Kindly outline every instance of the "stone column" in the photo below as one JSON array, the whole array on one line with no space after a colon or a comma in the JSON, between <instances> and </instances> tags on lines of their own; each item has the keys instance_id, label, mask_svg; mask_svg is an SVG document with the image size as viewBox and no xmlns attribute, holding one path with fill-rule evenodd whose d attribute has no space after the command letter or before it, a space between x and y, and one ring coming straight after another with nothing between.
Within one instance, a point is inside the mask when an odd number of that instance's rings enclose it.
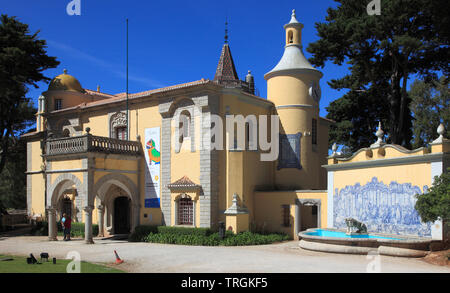
<instances>
[{"instance_id":1,"label":"stone column","mask_svg":"<svg viewBox=\"0 0 450 293\"><path fill-rule=\"evenodd\" d=\"M49 241L57 241L57 233L56 214L56 208L54 207L49 207L47 208L48 214L48 237Z\"/></svg>"},{"instance_id":2,"label":"stone column","mask_svg":"<svg viewBox=\"0 0 450 293\"><path fill-rule=\"evenodd\" d=\"M98 217L99 235L97 236L101 237L104 237L104 221L105 209L104 205L99 205L97 206L98 212Z\"/></svg>"},{"instance_id":3,"label":"stone column","mask_svg":"<svg viewBox=\"0 0 450 293\"><path fill-rule=\"evenodd\" d=\"M294 229L295 233L294 238L297 238L300 231L300 203L297 199L295 202L295 212L294 225Z\"/></svg>"},{"instance_id":4,"label":"stone column","mask_svg":"<svg viewBox=\"0 0 450 293\"><path fill-rule=\"evenodd\" d=\"M85 218L85 240L86 244L92 244L94 243L93 239L92 226L92 212L94 208L93 206L86 206L85 208L84 206Z\"/></svg>"}]
</instances>

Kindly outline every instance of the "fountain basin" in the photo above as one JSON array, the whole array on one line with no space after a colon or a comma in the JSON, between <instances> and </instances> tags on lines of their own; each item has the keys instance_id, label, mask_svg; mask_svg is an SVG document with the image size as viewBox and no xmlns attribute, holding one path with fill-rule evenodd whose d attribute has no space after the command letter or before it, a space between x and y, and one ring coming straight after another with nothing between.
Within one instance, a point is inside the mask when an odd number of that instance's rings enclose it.
<instances>
[{"instance_id":1,"label":"fountain basin","mask_svg":"<svg viewBox=\"0 0 450 293\"><path fill-rule=\"evenodd\" d=\"M329 228L325 229L319 229L315 228L303 231L298 234L300 239L299 246L304 249L317 251L338 253L357 254L377 253L381 255L412 257L422 257L428 254L431 239L412 236L395 235L375 233L362 234L358 235L348 235L342 230L333 229Z\"/></svg>"}]
</instances>

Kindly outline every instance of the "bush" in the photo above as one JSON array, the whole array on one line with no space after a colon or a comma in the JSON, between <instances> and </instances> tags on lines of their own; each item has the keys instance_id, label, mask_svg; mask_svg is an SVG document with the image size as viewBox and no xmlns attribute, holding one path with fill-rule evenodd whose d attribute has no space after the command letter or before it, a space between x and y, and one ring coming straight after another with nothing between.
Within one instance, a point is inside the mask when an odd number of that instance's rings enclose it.
<instances>
[{"instance_id":1,"label":"bush","mask_svg":"<svg viewBox=\"0 0 450 293\"><path fill-rule=\"evenodd\" d=\"M159 234L166 234L187 235L193 235L204 236L208 236L214 233L215 232L208 228L194 228L182 227L162 226L158 226L157 229Z\"/></svg>"},{"instance_id":2,"label":"bush","mask_svg":"<svg viewBox=\"0 0 450 293\"><path fill-rule=\"evenodd\" d=\"M429 191L425 193L416 195L417 200L415 206L415 208L420 216L421 220L425 223L429 222L433 222L439 219L443 219L445 220L450 219L450 168L447 168L447 171L443 173L439 176L435 176L433 184Z\"/></svg>"},{"instance_id":3,"label":"bush","mask_svg":"<svg viewBox=\"0 0 450 293\"><path fill-rule=\"evenodd\" d=\"M133 239L142 239L146 242L155 243L174 244L187 245L210 246L216 246L220 245L227 246L232 246L255 245L267 244L289 240L290 238L288 235L280 233L264 234L260 234L248 231L237 234L234 234L230 231L226 231L225 238L221 239L218 232L215 232L210 229L202 228L189 228L177 227L159 226L155 228L154 226L148 226L145 228L139 228ZM151 232L145 237L137 236L137 234L142 235L146 230Z\"/></svg>"},{"instance_id":4,"label":"bush","mask_svg":"<svg viewBox=\"0 0 450 293\"><path fill-rule=\"evenodd\" d=\"M128 240L131 242L144 242L147 236L151 233L157 233L158 231L157 226L143 225L139 226L138 226L134 229L133 233L131 233Z\"/></svg>"}]
</instances>

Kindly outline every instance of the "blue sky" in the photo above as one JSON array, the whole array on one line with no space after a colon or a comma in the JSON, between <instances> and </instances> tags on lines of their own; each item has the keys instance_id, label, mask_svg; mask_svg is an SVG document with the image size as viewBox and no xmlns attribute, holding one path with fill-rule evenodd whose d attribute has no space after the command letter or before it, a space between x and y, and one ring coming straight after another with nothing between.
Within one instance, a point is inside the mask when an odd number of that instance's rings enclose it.
<instances>
[{"instance_id":1,"label":"blue sky","mask_svg":"<svg viewBox=\"0 0 450 293\"><path fill-rule=\"evenodd\" d=\"M1 0L1 13L11 16L17 16L19 20L30 25L31 33L40 30L39 37L48 41L48 54L56 57L61 63L58 68L46 71L45 75L51 78L62 73L65 68L80 81L84 88L95 89L100 85L101 91L114 94L124 92L126 88L126 18L129 18L129 89L131 93L202 79L213 79L224 38L224 23L227 16L229 23L229 43L240 79L245 79L247 70L251 70L261 97L266 97L266 83L263 76L275 66L281 57L284 49L284 32L283 25L289 22L292 9L296 9L298 20L304 24L302 40L305 49L309 43L318 39L314 24L325 20L327 7L336 7L335 2L330 0L310 1L267 1L233 0L223 1L211 0L193 1L81 0L81 16L70 16L65 12L70 0L42 0L38 1L22 0ZM343 76L346 72L346 68L329 63L321 70L324 74L321 83L322 90L321 115L326 116L325 106L345 93L330 89L326 81ZM48 85L40 82L38 89L30 88L29 96L36 102L40 93L46 90ZM306 58L311 56L304 50Z\"/></svg>"}]
</instances>

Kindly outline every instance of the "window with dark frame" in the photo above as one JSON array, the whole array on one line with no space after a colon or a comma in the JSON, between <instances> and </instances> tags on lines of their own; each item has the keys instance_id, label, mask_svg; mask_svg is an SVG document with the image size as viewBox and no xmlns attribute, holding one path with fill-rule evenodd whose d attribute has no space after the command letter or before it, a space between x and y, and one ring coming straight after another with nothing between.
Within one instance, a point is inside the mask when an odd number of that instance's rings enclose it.
<instances>
[{"instance_id":1,"label":"window with dark frame","mask_svg":"<svg viewBox=\"0 0 450 293\"><path fill-rule=\"evenodd\" d=\"M62 109L62 99L55 99L55 110L59 110Z\"/></svg>"},{"instance_id":2,"label":"window with dark frame","mask_svg":"<svg viewBox=\"0 0 450 293\"><path fill-rule=\"evenodd\" d=\"M313 205L312 208L312 215L317 215L318 213L318 206L317 205Z\"/></svg>"},{"instance_id":3,"label":"window with dark frame","mask_svg":"<svg viewBox=\"0 0 450 293\"><path fill-rule=\"evenodd\" d=\"M291 226L290 219L290 205L282 205L282 226L285 227L289 227Z\"/></svg>"},{"instance_id":4,"label":"window with dark frame","mask_svg":"<svg viewBox=\"0 0 450 293\"><path fill-rule=\"evenodd\" d=\"M312 143L313 145L317 145L317 119L314 119L313 117L312 122Z\"/></svg>"},{"instance_id":5,"label":"window with dark frame","mask_svg":"<svg viewBox=\"0 0 450 293\"><path fill-rule=\"evenodd\" d=\"M193 201L189 198L180 198L178 202L178 224L181 225L193 225Z\"/></svg>"}]
</instances>

